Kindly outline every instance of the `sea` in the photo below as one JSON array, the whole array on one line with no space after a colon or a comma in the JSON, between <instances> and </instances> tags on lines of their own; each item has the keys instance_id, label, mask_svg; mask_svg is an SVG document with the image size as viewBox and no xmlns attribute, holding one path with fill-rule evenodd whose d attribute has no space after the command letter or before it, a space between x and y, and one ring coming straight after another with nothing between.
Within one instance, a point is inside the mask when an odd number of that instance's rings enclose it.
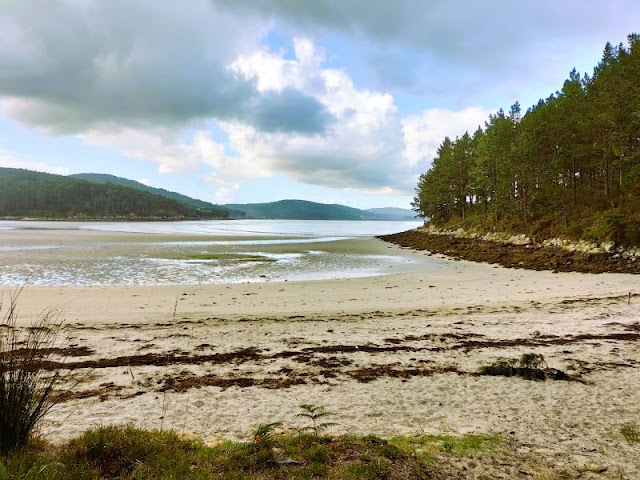
<instances>
[{"instance_id":1,"label":"sea","mask_svg":"<svg viewBox=\"0 0 640 480\"><path fill-rule=\"evenodd\" d=\"M403 269L417 262L416 258L375 239L376 235L394 233L418 227L422 222L401 221L236 220L229 221L127 222L7 221L0 221L0 286L101 286L201 284L337 279L380 275Z\"/></svg>"}]
</instances>

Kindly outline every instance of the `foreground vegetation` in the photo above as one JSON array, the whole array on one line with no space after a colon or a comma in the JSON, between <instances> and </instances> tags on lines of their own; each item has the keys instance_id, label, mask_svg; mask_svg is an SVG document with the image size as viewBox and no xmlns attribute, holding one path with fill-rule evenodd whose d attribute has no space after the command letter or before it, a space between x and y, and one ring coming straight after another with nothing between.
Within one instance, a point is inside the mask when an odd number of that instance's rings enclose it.
<instances>
[{"instance_id":1,"label":"foreground vegetation","mask_svg":"<svg viewBox=\"0 0 640 480\"><path fill-rule=\"evenodd\" d=\"M52 392L64 382L60 368L50 372L41 367L55 348L55 342L61 323L54 311L44 311L28 330L16 328L17 318L17 293L6 302L0 296L0 454L24 447L29 441L35 428L52 406L50 399Z\"/></svg>"},{"instance_id":2,"label":"foreground vegetation","mask_svg":"<svg viewBox=\"0 0 640 480\"><path fill-rule=\"evenodd\" d=\"M495 436L469 435L461 437L439 436L396 437L387 440L374 436L350 436L330 437L307 433L281 434L274 432L274 424L265 424L257 428L249 442L224 442L210 447L194 440L187 440L173 432L147 431L128 426L119 427L111 426L88 431L63 445L56 446L41 442L32 442L28 448L0 457L0 479L17 478L40 480L117 478L122 479L277 479L309 479L314 478L337 479L445 479L464 478L484 461L502 465L503 473L510 473L504 467L511 463L504 442ZM538 465L532 466L525 463L512 464L515 478L561 479L566 477ZM495 478L486 470L481 470L488 475L472 478Z\"/></svg>"},{"instance_id":3,"label":"foreground vegetation","mask_svg":"<svg viewBox=\"0 0 640 480\"><path fill-rule=\"evenodd\" d=\"M597 242L608 241L627 246L640 244L640 35L633 34L628 37L628 46L606 44L602 59L591 75L580 76L574 69L560 91L532 107L523 115L517 101L506 114L501 110L489 118L484 127L454 140L444 138L431 169L420 177L413 205L418 214L439 226L460 226L471 229L525 233L537 239L561 236L572 239L585 239Z\"/></svg>"}]
</instances>

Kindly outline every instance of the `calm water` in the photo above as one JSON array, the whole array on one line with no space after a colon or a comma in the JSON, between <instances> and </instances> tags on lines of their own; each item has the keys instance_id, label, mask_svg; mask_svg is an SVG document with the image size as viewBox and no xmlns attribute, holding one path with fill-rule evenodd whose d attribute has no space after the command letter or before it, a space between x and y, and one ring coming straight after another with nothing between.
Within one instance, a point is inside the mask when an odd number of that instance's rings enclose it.
<instances>
[{"instance_id":1,"label":"calm water","mask_svg":"<svg viewBox=\"0 0 640 480\"><path fill-rule=\"evenodd\" d=\"M226 283L342 278L378 275L402 268L417 261L414 257L387 248L387 244L371 239L374 235L397 232L420 226L420 222L289 221L275 220L243 220L239 221L159 222L32 222L0 221L0 285L15 286L23 284L61 286L183 284Z\"/></svg>"}]
</instances>

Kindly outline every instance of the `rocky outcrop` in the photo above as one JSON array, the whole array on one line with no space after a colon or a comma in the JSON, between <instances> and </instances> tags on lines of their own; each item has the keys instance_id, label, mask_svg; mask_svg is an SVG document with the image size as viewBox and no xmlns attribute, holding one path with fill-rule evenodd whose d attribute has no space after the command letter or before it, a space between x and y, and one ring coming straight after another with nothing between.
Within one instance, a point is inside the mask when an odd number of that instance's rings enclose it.
<instances>
[{"instance_id":1,"label":"rocky outcrop","mask_svg":"<svg viewBox=\"0 0 640 480\"><path fill-rule=\"evenodd\" d=\"M636 250L619 250L610 245L599 246L584 242L572 243L556 239L535 243L525 235L507 236L496 234L481 235L460 230L448 233L431 228L412 230L395 234L378 236L379 239L405 247L446 255L453 258L496 264L510 268L520 268L536 270L550 270L555 272L614 273L640 273L640 253Z\"/></svg>"}]
</instances>

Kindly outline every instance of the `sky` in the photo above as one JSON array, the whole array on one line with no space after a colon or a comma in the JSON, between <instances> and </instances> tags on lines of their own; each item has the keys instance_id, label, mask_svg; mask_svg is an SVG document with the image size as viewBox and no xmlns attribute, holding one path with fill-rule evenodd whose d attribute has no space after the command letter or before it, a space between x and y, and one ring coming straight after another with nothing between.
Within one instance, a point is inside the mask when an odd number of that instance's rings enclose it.
<instances>
[{"instance_id":1,"label":"sky","mask_svg":"<svg viewBox=\"0 0 640 480\"><path fill-rule=\"evenodd\" d=\"M639 28L640 4L637 0L488 0L187 0L0 0L0 166L67 174L88 172L113 174L216 203L252 203L294 198L366 208L389 206L409 208L418 176L428 169L442 139L474 131L493 113L518 101L525 109L560 89L572 68L591 74L607 41L616 45Z\"/></svg>"}]
</instances>

